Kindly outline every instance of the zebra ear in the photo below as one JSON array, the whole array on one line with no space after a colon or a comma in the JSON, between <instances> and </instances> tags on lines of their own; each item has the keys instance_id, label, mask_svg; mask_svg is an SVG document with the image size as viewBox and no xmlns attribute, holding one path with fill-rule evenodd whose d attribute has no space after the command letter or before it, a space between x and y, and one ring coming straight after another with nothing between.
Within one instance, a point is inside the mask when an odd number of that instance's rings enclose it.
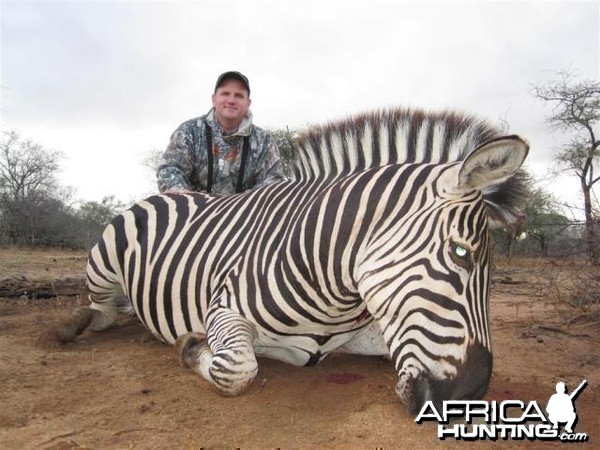
<instances>
[{"instance_id":1,"label":"zebra ear","mask_svg":"<svg viewBox=\"0 0 600 450\"><path fill-rule=\"evenodd\" d=\"M515 135L493 139L483 144L471 152L462 163L458 177L458 186L462 188L484 190L489 187L502 183L512 176L522 165L529 149L529 145L522 139Z\"/></svg>"}]
</instances>

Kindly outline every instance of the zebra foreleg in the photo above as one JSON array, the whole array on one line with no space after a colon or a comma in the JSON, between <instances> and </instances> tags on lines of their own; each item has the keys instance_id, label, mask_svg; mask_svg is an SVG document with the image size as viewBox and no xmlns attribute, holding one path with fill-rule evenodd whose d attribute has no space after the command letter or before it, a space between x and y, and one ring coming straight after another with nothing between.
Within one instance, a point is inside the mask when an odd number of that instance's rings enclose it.
<instances>
[{"instance_id":1,"label":"zebra foreleg","mask_svg":"<svg viewBox=\"0 0 600 450\"><path fill-rule=\"evenodd\" d=\"M258 372L258 365L252 343L254 338L253 328L238 314L226 309L220 309L214 315L211 323L215 324L215 318L221 326L215 326L216 330L207 327L208 336L200 333L189 333L179 337L176 342L176 347L181 364L188 367L211 383L218 392L226 396L236 396L243 393L250 387Z\"/></svg>"},{"instance_id":2,"label":"zebra foreleg","mask_svg":"<svg viewBox=\"0 0 600 450\"><path fill-rule=\"evenodd\" d=\"M64 344L72 341L78 336L84 332L88 327L95 331L100 331L112 326L115 320L117 312L116 299L110 299L101 304L92 302L92 306L75 308L72 312L70 317L44 333L38 338L38 342L42 345L47 346L52 346Z\"/></svg>"}]
</instances>

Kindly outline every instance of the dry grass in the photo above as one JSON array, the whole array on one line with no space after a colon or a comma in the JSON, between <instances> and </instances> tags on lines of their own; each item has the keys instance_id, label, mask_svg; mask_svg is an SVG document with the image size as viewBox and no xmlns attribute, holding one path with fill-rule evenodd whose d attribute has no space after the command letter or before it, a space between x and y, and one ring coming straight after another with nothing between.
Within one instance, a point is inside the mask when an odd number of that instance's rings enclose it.
<instances>
[{"instance_id":1,"label":"dry grass","mask_svg":"<svg viewBox=\"0 0 600 450\"><path fill-rule=\"evenodd\" d=\"M577 260L550 258L517 257L512 259L502 258L497 258L494 265L494 280L501 282L512 282L516 284L523 284L532 296L541 298L546 305L554 309L557 316L565 326L581 322L592 322L600 320L600 270L583 260Z\"/></svg>"},{"instance_id":2,"label":"dry grass","mask_svg":"<svg viewBox=\"0 0 600 450\"><path fill-rule=\"evenodd\" d=\"M87 251L79 251L56 249L28 249L12 247L0 249L0 279L15 277L19 278L24 277L30 279L74 277L84 277L87 254Z\"/></svg>"}]
</instances>

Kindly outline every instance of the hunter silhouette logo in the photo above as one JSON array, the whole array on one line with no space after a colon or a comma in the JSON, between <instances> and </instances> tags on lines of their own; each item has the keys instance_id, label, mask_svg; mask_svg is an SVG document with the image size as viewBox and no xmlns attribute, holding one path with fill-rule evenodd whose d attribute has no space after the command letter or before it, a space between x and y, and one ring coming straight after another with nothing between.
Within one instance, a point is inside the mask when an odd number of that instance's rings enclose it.
<instances>
[{"instance_id":1,"label":"hunter silhouette logo","mask_svg":"<svg viewBox=\"0 0 600 450\"><path fill-rule=\"evenodd\" d=\"M520 400L488 401L478 400L469 401L463 400L444 401L441 405L436 406L431 400L424 404L415 421L420 424L424 421L436 421L438 425L438 438L442 440L449 438L460 440L508 440L559 440L565 442L583 442L588 440L588 433L574 433L573 429L578 419L573 402L587 385L587 380L583 380L569 395L564 382L556 383L556 393L549 398L546 408L546 415L536 401L524 402ZM561 424L565 424L564 430L560 432Z\"/></svg>"},{"instance_id":2,"label":"hunter silhouette logo","mask_svg":"<svg viewBox=\"0 0 600 450\"><path fill-rule=\"evenodd\" d=\"M566 385L562 382L558 382L556 385L556 394L552 395L549 400L546 409L548 414L548 418L553 424L553 429L558 429L560 423L566 423L565 430L568 434L573 434L573 427L577 420L574 404L573 403L575 399L587 384L587 380L585 380L570 394L566 394Z\"/></svg>"}]
</instances>

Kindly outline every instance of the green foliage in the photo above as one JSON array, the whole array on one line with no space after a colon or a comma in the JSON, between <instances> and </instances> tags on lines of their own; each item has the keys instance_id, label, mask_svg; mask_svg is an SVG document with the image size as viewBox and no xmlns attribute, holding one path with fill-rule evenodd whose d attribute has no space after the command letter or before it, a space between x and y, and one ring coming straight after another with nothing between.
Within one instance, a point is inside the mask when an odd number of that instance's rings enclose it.
<instances>
[{"instance_id":1,"label":"green foliage","mask_svg":"<svg viewBox=\"0 0 600 450\"><path fill-rule=\"evenodd\" d=\"M572 223L566 216L561 213L561 208L557 199L551 194L540 188L532 189L531 197L526 208L526 218L521 227L521 238L527 239L531 239L538 242L540 246L540 250L544 256L548 255L549 247L552 243L558 241L561 236L567 231Z\"/></svg>"},{"instance_id":2,"label":"green foliage","mask_svg":"<svg viewBox=\"0 0 600 450\"><path fill-rule=\"evenodd\" d=\"M83 202L75 212L75 217L83 226L79 228L78 236L77 240L80 247L89 248L97 242L104 229L116 215L125 209L125 205L113 196L108 196L103 198L101 202L91 201Z\"/></svg>"},{"instance_id":3,"label":"green foliage","mask_svg":"<svg viewBox=\"0 0 600 450\"><path fill-rule=\"evenodd\" d=\"M521 254L535 254L545 256L563 256L579 252L574 246L583 248L583 243L580 238L579 230L571 220L563 214L562 207L558 199L550 193L539 187L532 187L534 182L530 181L528 201L525 208L523 221L513 230L494 230L492 235L495 242L506 256L511 256L516 253Z\"/></svg>"},{"instance_id":4,"label":"green foliage","mask_svg":"<svg viewBox=\"0 0 600 450\"><path fill-rule=\"evenodd\" d=\"M284 129L271 129L269 131L277 143L279 149L282 162L283 163L286 176L291 176L291 168L295 152L295 138L297 131L286 128Z\"/></svg>"},{"instance_id":5,"label":"green foliage","mask_svg":"<svg viewBox=\"0 0 600 450\"><path fill-rule=\"evenodd\" d=\"M83 220L86 224L91 226L98 225L103 228L118 214L125 208L125 205L113 196L112 195L103 198L101 202L91 201L86 201L81 204L76 212L76 216Z\"/></svg>"}]
</instances>

